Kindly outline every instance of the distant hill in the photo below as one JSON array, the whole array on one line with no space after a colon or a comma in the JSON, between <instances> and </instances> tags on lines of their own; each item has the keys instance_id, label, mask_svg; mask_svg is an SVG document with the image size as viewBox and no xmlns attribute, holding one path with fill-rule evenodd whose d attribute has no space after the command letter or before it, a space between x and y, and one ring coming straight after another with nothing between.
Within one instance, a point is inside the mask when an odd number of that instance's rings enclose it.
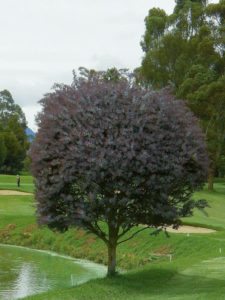
<instances>
[{"instance_id":1,"label":"distant hill","mask_svg":"<svg viewBox=\"0 0 225 300\"><path fill-rule=\"evenodd\" d=\"M27 127L25 131L28 138L29 142L32 142L34 139L36 134L37 133L33 132L33 130Z\"/></svg>"}]
</instances>

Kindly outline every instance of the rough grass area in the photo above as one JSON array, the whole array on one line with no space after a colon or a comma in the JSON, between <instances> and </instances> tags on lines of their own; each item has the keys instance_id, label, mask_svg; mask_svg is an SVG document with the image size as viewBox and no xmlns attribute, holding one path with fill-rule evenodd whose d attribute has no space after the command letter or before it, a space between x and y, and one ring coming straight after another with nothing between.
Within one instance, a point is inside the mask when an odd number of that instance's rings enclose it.
<instances>
[{"instance_id":1,"label":"rough grass area","mask_svg":"<svg viewBox=\"0 0 225 300\"><path fill-rule=\"evenodd\" d=\"M219 228L219 232L208 234L170 234L169 239L162 233L157 236L152 236L146 231L126 243L120 245L118 249L118 265L121 269L130 270L116 278L95 280L81 286L34 296L26 299L94 299L138 299L174 299L225 299L225 287L224 283L225 267L225 182L221 181L215 185L215 192L211 193L206 191L198 192L195 197L208 199L211 208L207 209L208 216L197 212L192 218L184 219L184 223L192 224L192 223L212 228ZM21 245L41 249L47 249L79 258L87 258L100 263L106 263L106 246L94 236L82 230L72 229L63 234L53 232L45 228L38 228L34 217L35 208L33 196L0 196L0 242ZM8 186L8 182L3 183L0 175L0 181L4 189ZM27 178L27 183L32 182L32 178Z\"/></svg>"}]
</instances>

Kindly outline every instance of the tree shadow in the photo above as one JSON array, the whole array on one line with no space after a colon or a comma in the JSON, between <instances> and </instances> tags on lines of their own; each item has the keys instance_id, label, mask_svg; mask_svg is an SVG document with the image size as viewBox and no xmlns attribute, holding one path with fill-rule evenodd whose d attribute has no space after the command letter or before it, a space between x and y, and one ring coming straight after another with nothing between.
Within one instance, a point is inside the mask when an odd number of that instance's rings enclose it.
<instances>
[{"instance_id":1,"label":"tree shadow","mask_svg":"<svg viewBox=\"0 0 225 300\"><path fill-rule=\"evenodd\" d=\"M180 274L175 270L163 268L152 268L137 272L120 275L115 278L105 278L103 284L108 286L109 291L112 288L117 290L120 295L130 295L128 299L225 299L225 281L221 279L211 278L204 277L204 273L202 276ZM125 297L120 299L126 299Z\"/></svg>"}]
</instances>

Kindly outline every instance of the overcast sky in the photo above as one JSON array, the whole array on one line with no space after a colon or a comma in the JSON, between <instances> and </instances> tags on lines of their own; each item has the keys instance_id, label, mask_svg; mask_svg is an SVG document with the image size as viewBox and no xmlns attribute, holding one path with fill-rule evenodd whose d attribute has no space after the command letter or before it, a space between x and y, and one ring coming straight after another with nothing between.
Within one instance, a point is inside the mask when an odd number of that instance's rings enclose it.
<instances>
[{"instance_id":1,"label":"overcast sky","mask_svg":"<svg viewBox=\"0 0 225 300\"><path fill-rule=\"evenodd\" d=\"M150 8L155 7L163 8L170 14L173 10L175 1L170 0L43 0L0 0L1 13L0 22L0 90L7 89L11 92L16 103L20 105L25 113L30 128L36 130L34 116L40 108L37 102L45 93L49 92L54 82L72 83L72 71L80 66L103 70L114 66L120 68L126 67L132 69L140 65L143 54L140 45L140 40L145 31L144 20Z\"/></svg>"}]
</instances>

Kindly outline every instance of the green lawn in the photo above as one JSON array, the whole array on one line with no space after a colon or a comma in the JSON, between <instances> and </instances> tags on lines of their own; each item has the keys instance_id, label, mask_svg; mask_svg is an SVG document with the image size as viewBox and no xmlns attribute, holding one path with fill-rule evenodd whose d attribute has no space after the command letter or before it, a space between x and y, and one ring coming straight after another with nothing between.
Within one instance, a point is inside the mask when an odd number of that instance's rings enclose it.
<instances>
[{"instance_id":1,"label":"green lawn","mask_svg":"<svg viewBox=\"0 0 225 300\"><path fill-rule=\"evenodd\" d=\"M186 223L197 224L202 224L203 226L215 228L221 228L225 229L225 211L224 207L225 199L225 179L224 182L216 183L215 184L215 191L213 192L208 192L206 189L200 192L197 192L194 197L196 199L206 199L210 207L211 208L206 208L205 211L208 215L208 216L205 215L201 212L196 210L194 216L190 218L184 219L185 224Z\"/></svg>"},{"instance_id":2,"label":"green lawn","mask_svg":"<svg viewBox=\"0 0 225 300\"><path fill-rule=\"evenodd\" d=\"M29 196L25 195L27 196L0 196L0 214L6 216L30 216L34 214L34 209L33 196Z\"/></svg>"},{"instance_id":3,"label":"green lawn","mask_svg":"<svg viewBox=\"0 0 225 300\"><path fill-rule=\"evenodd\" d=\"M32 192L34 191L34 187L33 180L32 176L27 175L21 176L20 177L21 179L20 188L17 187L16 176L14 175L0 175L0 189L17 190L27 192Z\"/></svg>"},{"instance_id":4,"label":"green lawn","mask_svg":"<svg viewBox=\"0 0 225 300\"><path fill-rule=\"evenodd\" d=\"M134 272L130 272L127 274L114 279L102 279L93 281L78 287L65 290L50 292L42 295L25 298L28 300L44 300L42 299L51 300L61 299L70 300L93 300L97 299L106 300L118 300L116 299L131 300L168 300L191 300L195 299L202 300L210 300L225 299L224 270L222 272L220 278L210 278L200 275L196 275L194 271L189 273L188 275L180 273L172 266L161 266L155 267L146 267ZM201 271L205 273L205 269Z\"/></svg>"},{"instance_id":5,"label":"green lawn","mask_svg":"<svg viewBox=\"0 0 225 300\"><path fill-rule=\"evenodd\" d=\"M217 233L203 235L199 234L171 234L169 239L162 233L157 236L151 236L145 231L130 241L121 245L118 249L118 266L129 271L120 275L116 278L111 279L107 278L91 281L81 286L34 296L26 299L83 299L116 299L120 300L131 299L158 299L162 300L169 299L207 299L225 299L225 286L224 282L225 274L225 180L215 184L215 192L210 193L205 190L195 194L195 198L206 198L211 207L207 209L208 216L196 211L193 217L184 219L184 223L203 225L220 229ZM0 196L0 242L22 245L35 248L48 249L80 258L88 258L97 262L106 263L106 250L104 244L93 236L81 230L71 229L64 234L54 233L46 228L38 228L35 224L35 218L34 214L35 208L32 196ZM4 181L0 175L1 188L6 188L13 178L3 176ZM23 181L32 184L32 178L28 177ZM170 263L169 255L173 255Z\"/></svg>"}]
</instances>

